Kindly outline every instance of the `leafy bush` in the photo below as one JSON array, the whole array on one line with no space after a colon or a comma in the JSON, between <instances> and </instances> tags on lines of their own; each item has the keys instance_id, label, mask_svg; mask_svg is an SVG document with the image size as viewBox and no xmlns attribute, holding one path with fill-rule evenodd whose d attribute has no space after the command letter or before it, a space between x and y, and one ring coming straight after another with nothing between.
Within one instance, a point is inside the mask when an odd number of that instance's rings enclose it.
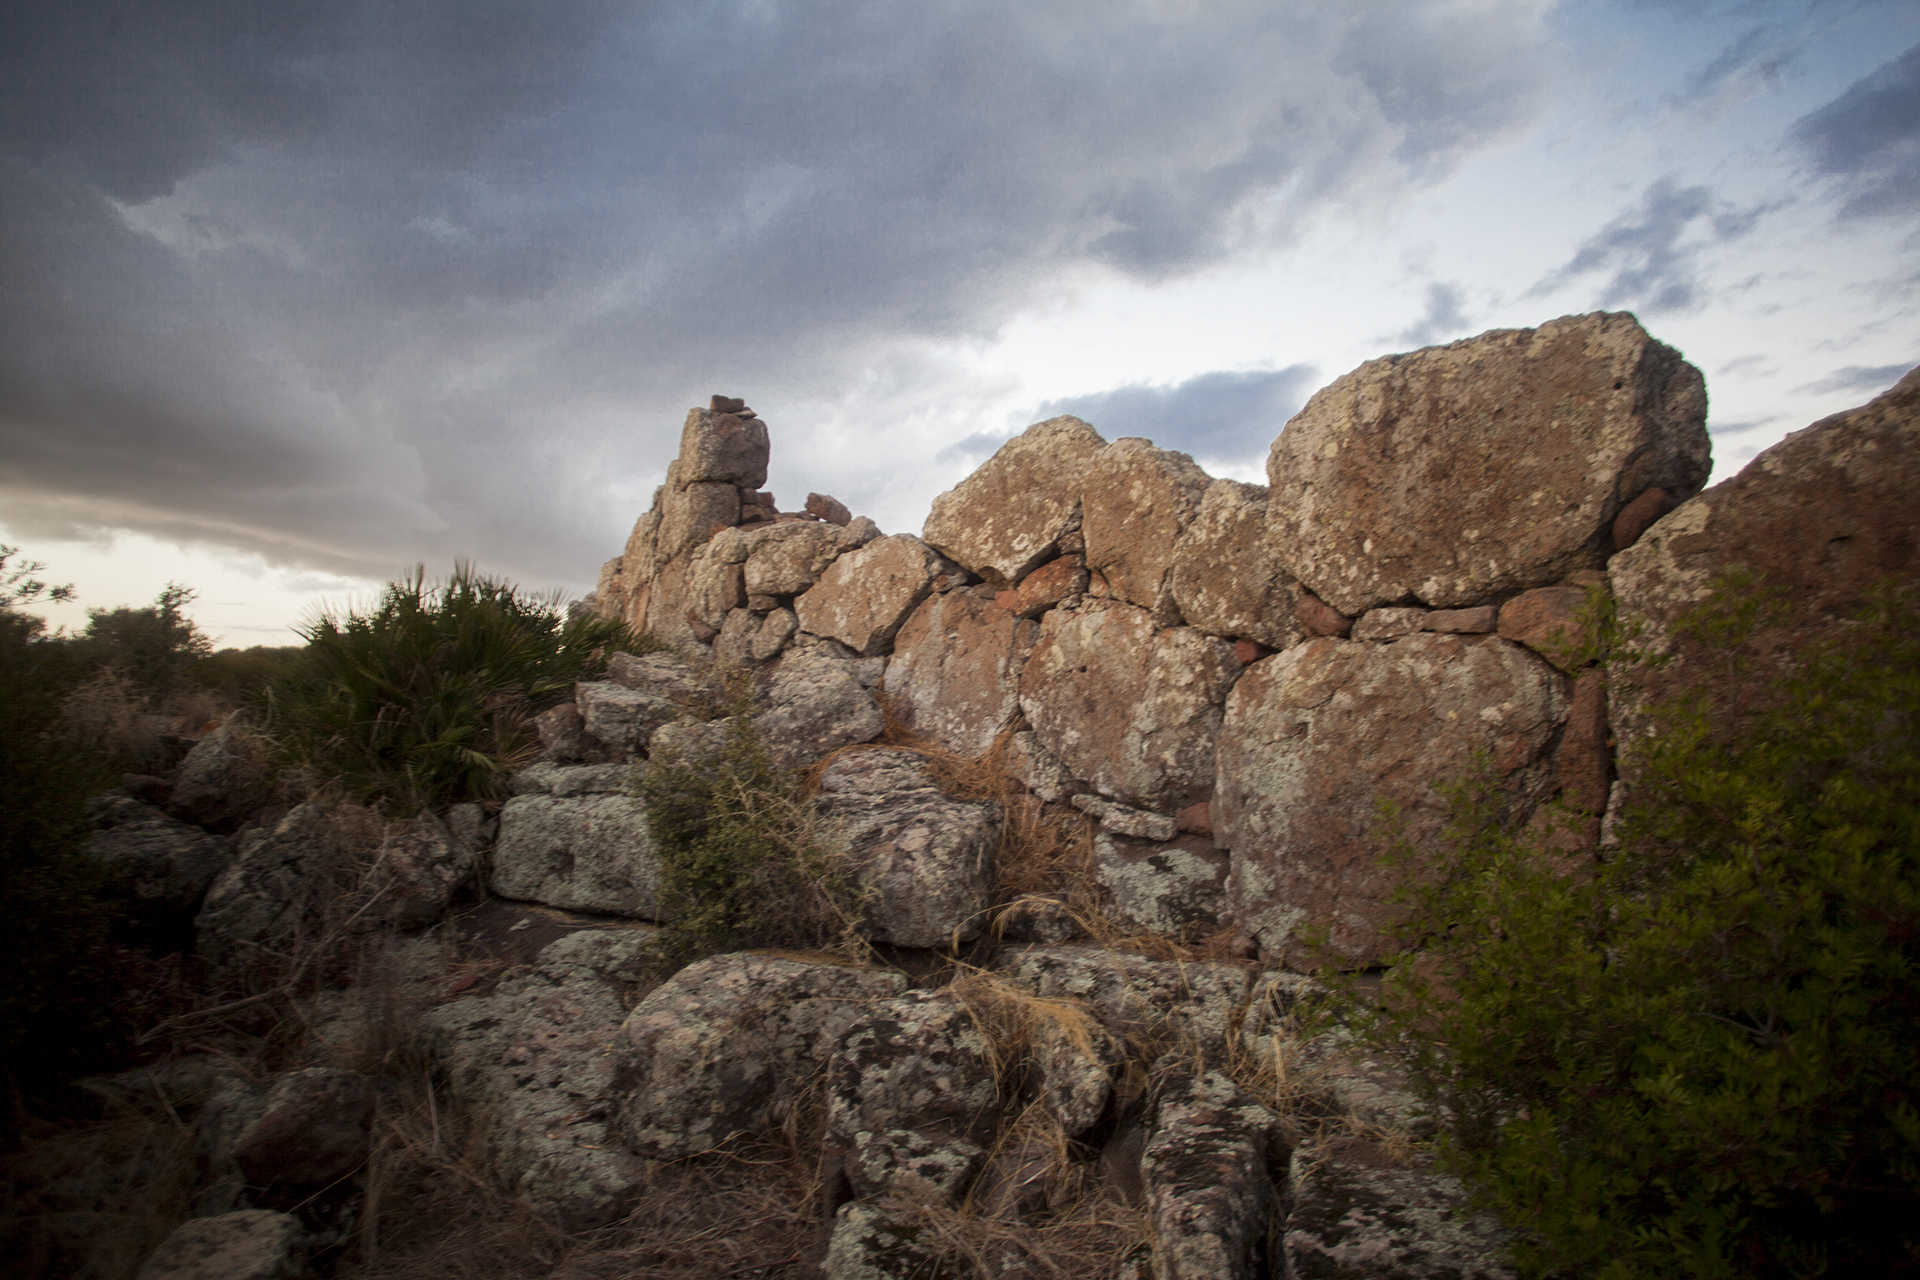
<instances>
[{"instance_id":1,"label":"leafy bush","mask_svg":"<svg viewBox=\"0 0 1920 1280\"><path fill-rule=\"evenodd\" d=\"M724 743L715 752L656 753L636 783L661 864L660 895L665 922L657 941L658 963L674 968L701 956L748 948L839 949L855 955L864 950L853 933L860 917L856 891L820 840L802 776L776 764L751 720L750 690L743 673L735 673Z\"/></svg>"},{"instance_id":2,"label":"leafy bush","mask_svg":"<svg viewBox=\"0 0 1920 1280\"><path fill-rule=\"evenodd\" d=\"M1666 708L1642 753L1634 800L1619 824L1620 843L1592 868L1571 872L1534 837L1501 829L1499 788L1485 775L1457 786L1440 874L1409 891L1408 953L1374 1033L1399 1049L1448 1124L1447 1156L1523 1234L1517 1257L1527 1275L1604 1277L1910 1274L1920 1263L1920 706L1920 609L1888 593L1838 640L1807 648L1774 702L1730 742L1706 692ZM1750 593L1725 593L1692 627L1751 626L1760 615Z\"/></svg>"},{"instance_id":3,"label":"leafy bush","mask_svg":"<svg viewBox=\"0 0 1920 1280\"><path fill-rule=\"evenodd\" d=\"M565 617L557 596L532 596L459 563L447 583L428 585L422 571L387 586L370 611L324 614L299 630L307 644L299 664L270 687L270 731L298 767L353 796L409 812L431 805L498 796L507 775L537 747L531 714L562 698L575 681L599 671L612 650L646 651L657 646L617 622L591 616Z\"/></svg>"}]
</instances>

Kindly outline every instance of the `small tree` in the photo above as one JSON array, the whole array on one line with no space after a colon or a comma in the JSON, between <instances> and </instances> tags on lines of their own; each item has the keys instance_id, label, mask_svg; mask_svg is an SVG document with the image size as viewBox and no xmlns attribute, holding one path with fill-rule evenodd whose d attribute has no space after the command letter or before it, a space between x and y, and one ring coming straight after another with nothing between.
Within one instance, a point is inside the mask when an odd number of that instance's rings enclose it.
<instances>
[{"instance_id":1,"label":"small tree","mask_svg":"<svg viewBox=\"0 0 1920 1280\"><path fill-rule=\"evenodd\" d=\"M195 591L170 581L150 606L89 610L89 622L79 641L83 653L97 666L108 668L127 679L148 695L166 694L186 683L195 666L213 653L212 643L183 611L196 597Z\"/></svg>"}]
</instances>

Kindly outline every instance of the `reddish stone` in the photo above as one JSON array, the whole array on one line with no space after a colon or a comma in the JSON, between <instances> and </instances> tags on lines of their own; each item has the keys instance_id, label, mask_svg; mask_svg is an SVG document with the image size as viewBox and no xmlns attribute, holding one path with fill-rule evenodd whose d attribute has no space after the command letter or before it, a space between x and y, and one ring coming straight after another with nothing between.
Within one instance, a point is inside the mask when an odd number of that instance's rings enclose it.
<instances>
[{"instance_id":1,"label":"reddish stone","mask_svg":"<svg viewBox=\"0 0 1920 1280\"><path fill-rule=\"evenodd\" d=\"M1585 646L1587 636L1575 617L1586 601L1586 589L1578 586L1553 586L1526 591L1505 603L1500 610L1498 633L1502 638L1522 644L1565 669Z\"/></svg>"},{"instance_id":2,"label":"reddish stone","mask_svg":"<svg viewBox=\"0 0 1920 1280\"><path fill-rule=\"evenodd\" d=\"M1612 526L1613 545L1616 551L1624 550L1635 544L1648 527L1674 508L1676 501L1664 488L1655 486L1649 488L1621 509Z\"/></svg>"},{"instance_id":3,"label":"reddish stone","mask_svg":"<svg viewBox=\"0 0 1920 1280\"><path fill-rule=\"evenodd\" d=\"M1612 779L1612 754L1608 744L1606 676L1598 671L1585 671L1576 679L1567 722L1555 764L1555 779L1563 802L1575 810L1591 815L1605 811Z\"/></svg>"},{"instance_id":4,"label":"reddish stone","mask_svg":"<svg viewBox=\"0 0 1920 1280\"><path fill-rule=\"evenodd\" d=\"M994 456L953 489L935 498L923 530L924 539L942 554L998 588L1011 587L1058 551L1058 540L1074 526L1082 480L1092 459L1107 443L1092 427L1076 418L1065 416L1039 423L1005 443Z\"/></svg>"},{"instance_id":5,"label":"reddish stone","mask_svg":"<svg viewBox=\"0 0 1920 1280\"><path fill-rule=\"evenodd\" d=\"M1210 835L1212 831L1210 812L1210 801L1201 801L1182 810L1176 816L1176 825L1179 832L1203 835Z\"/></svg>"},{"instance_id":6,"label":"reddish stone","mask_svg":"<svg viewBox=\"0 0 1920 1280\"><path fill-rule=\"evenodd\" d=\"M1689 689L1711 689L1710 725L1718 733L1729 732L1782 694L1782 675L1808 643L1848 636L1851 620L1883 584L1911 590L1920 583L1920 373L1914 370L1874 401L1796 431L1752 460L1739 474L1676 508L1608 565L1621 615L1643 623L1635 648L1664 657L1664 663L1615 673L1608 706L1621 753L1623 780L1632 781L1632 740L1648 731L1650 708ZM1688 632L1677 624L1711 595L1719 578L1735 571L1752 575L1744 594L1768 603L1752 633L1739 637Z\"/></svg>"},{"instance_id":7,"label":"reddish stone","mask_svg":"<svg viewBox=\"0 0 1920 1280\"><path fill-rule=\"evenodd\" d=\"M688 609L684 615L688 630L696 641L704 644L711 643L719 633L719 629L709 624L692 609Z\"/></svg>"},{"instance_id":8,"label":"reddish stone","mask_svg":"<svg viewBox=\"0 0 1920 1280\"><path fill-rule=\"evenodd\" d=\"M1301 932L1326 926L1326 947L1345 964L1374 964L1394 950L1390 927L1404 916L1394 894L1416 870L1385 864L1380 856L1398 843L1436 848L1448 820L1446 803L1436 786L1465 776L1483 751L1501 773L1509 818L1523 821L1552 788L1551 748L1566 708L1565 679L1526 650L1499 640L1421 633L1378 645L1318 637L1247 669L1230 694L1220 734L1212 817L1215 843L1233 851L1232 909L1269 958L1300 957ZM1382 800L1398 808L1397 826L1381 823Z\"/></svg>"},{"instance_id":9,"label":"reddish stone","mask_svg":"<svg viewBox=\"0 0 1920 1280\"><path fill-rule=\"evenodd\" d=\"M938 555L916 536L901 534L880 538L837 559L795 603L800 629L815 635L833 637L868 658L886 652L907 616L930 594L932 581L941 564Z\"/></svg>"},{"instance_id":10,"label":"reddish stone","mask_svg":"<svg viewBox=\"0 0 1920 1280\"><path fill-rule=\"evenodd\" d=\"M1077 530L1060 537L1057 542L1058 551L1062 554L1083 554L1085 549L1085 535Z\"/></svg>"},{"instance_id":11,"label":"reddish stone","mask_svg":"<svg viewBox=\"0 0 1920 1280\"><path fill-rule=\"evenodd\" d=\"M1242 671L1229 643L1189 628L1157 629L1148 610L1118 602L1089 602L1077 610L1050 610L1040 622L1040 636L1020 677L1020 707L1040 743L1074 775L1111 800L1160 813L1175 812L1211 795L1215 749L1224 697Z\"/></svg>"},{"instance_id":12,"label":"reddish stone","mask_svg":"<svg viewBox=\"0 0 1920 1280\"><path fill-rule=\"evenodd\" d=\"M1088 566L1103 574L1113 597L1152 610L1160 625L1175 625L1181 620L1172 593L1172 573L1181 536L1198 512L1211 480L1186 454L1159 449L1145 439L1125 438L1111 444L1094 457L1081 486L1082 528Z\"/></svg>"},{"instance_id":13,"label":"reddish stone","mask_svg":"<svg viewBox=\"0 0 1920 1280\"><path fill-rule=\"evenodd\" d=\"M848 508L836 498L816 493L809 493L805 505L806 510L828 523L840 526L844 526L850 523L852 517Z\"/></svg>"},{"instance_id":14,"label":"reddish stone","mask_svg":"<svg viewBox=\"0 0 1920 1280\"><path fill-rule=\"evenodd\" d=\"M1217 636L1253 638L1277 652L1302 639L1293 607L1297 584L1275 561L1267 534L1268 491L1263 487L1224 479L1209 484L1176 552L1170 580L1175 604L1188 625Z\"/></svg>"},{"instance_id":15,"label":"reddish stone","mask_svg":"<svg viewBox=\"0 0 1920 1280\"><path fill-rule=\"evenodd\" d=\"M1234 642L1235 657L1244 665L1249 665L1273 653L1273 649L1255 640L1241 638Z\"/></svg>"},{"instance_id":16,"label":"reddish stone","mask_svg":"<svg viewBox=\"0 0 1920 1280\"><path fill-rule=\"evenodd\" d=\"M891 712L910 729L968 756L984 752L1018 712L1017 689L1020 671L1033 644L1036 628L969 591L955 591L927 597L899 630L885 676L885 688Z\"/></svg>"},{"instance_id":17,"label":"reddish stone","mask_svg":"<svg viewBox=\"0 0 1920 1280\"><path fill-rule=\"evenodd\" d=\"M1431 611L1426 616L1425 629L1431 632L1447 634L1478 634L1494 632L1497 628L1498 609L1494 606L1479 606L1470 608Z\"/></svg>"},{"instance_id":18,"label":"reddish stone","mask_svg":"<svg viewBox=\"0 0 1920 1280\"><path fill-rule=\"evenodd\" d=\"M1697 492L1711 469L1704 380L1676 351L1652 340L1629 313L1598 313L1553 320L1534 330L1500 330L1439 347L1372 360L1316 394L1275 440L1268 461L1270 530L1279 563L1316 594L1349 616L1412 597L1431 607L1466 607L1565 579L1573 569L1601 567L1613 550L1612 526L1625 502L1654 485L1683 496Z\"/></svg>"},{"instance_id":19,"label":"reddish stone","mask_svg":"<svg viewBox=\"0 0 1920 1280\"><path fill-rule=\"evenodd\" d=\"M1015 593L1015 604L1007 607L1023 618L1037 618L1067 597L1085 592L1089 580L1082 557L1075 555L1063 555L1033 571L1023 580Z\"/></svg>"},{"instance_id":20,"label":"reddish stone","mask_svg":"<svg viewBox=\"0 0 1920 1280\"><path fill-rule=\"evenodd\" d=\"M1309 635L1318 636L1345 637L1351 632L1352 620L1326 604L1313 594L1302 591L1296 604L1296 614L1301 625Z\"/></svg>"}]
</instances>

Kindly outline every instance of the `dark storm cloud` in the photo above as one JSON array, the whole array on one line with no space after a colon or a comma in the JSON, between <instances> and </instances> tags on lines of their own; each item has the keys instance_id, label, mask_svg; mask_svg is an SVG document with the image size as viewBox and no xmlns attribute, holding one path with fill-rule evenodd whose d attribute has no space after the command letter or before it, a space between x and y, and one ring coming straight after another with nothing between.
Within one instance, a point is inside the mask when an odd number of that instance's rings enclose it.
<instances>
[{"instance_id":1,"label":"dark storm cloud","mask_svg":"<svg viewBox=\"0 0 1920 1280\"><path fill-rule=\"evenodd\" d=\"M723 388L748 394L777 424L780 405L822 402L899 344L982 335L1089 266L1144 280L1169 278L1287 238L1319 212L1443 174L1466 153L1531 118L1550 76L1535 5L1288 4L873 2L535 3L114 3L13 5L0 20L0 483L9 520L53 530L77 519L204 537L338 570L383 573L412 559L470 555L522 577L579 576L617 528L671 451L683 407Z\"/></svg>"},{"instance_id":2,"label":"dark storm cloud","mask_svg":"<svg viewBox=\"0 0 1920 1280\"><path fill-rule=\"evenodd\" d=\"M1603 307L1626 307L1644 313L1687 311L1703 303L1700 256L1718 245L1740 239L1768 210L1765 205L1741 210L1724 203L1706 185L1682 186L1665 176L1648 186L1635 206L1619 215L1579 246L1572 258L1529 290L1533 297L1549 293L1587 275L1607 276L1596 302Z\"/></svg>"},{"instance_id":3,"label":"dark storm cloud","mask_svg":"<svg viewBox=\"0 0 1920 1280\"><path fill-rule=\"evenodd\" d=\"M1108 440L1131 436L1149 439L1160 447L1184 452L1198 459L1230 463L1264 456L1271 442L1314 389L1317 372L1311 365L1297 364L1275 371L1209 372L1171 386L1128 385L1091 394L1048 401L1034 414L1038 420L1069 413L1094 425Z\"/></svg>"},{"instance_id":4,"label":"dark storm cloud","mask_svg":"<svg viewBox=\"0 0 1920 1280\"><path fill-rule=\"evenodd\" d=\"M1795 122L1788 136L1809 158L1818 172L1841 179L1847 196L1841 208L1842 217L1903 216L1920 209L1920 44L1856 82L1833 101Z\"/></svg>"}]
</instances>

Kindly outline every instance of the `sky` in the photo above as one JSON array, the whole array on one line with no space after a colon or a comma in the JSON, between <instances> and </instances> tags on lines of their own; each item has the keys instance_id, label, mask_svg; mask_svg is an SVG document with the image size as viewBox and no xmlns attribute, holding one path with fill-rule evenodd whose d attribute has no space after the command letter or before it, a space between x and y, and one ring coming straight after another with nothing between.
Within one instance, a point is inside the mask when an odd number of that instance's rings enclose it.
<instances>
[{"instance_id":1,"label":"sky","mask_svg":"<svg viewBox=\"0 0 1920 1280\"><path fill-rule=\"evenodd\" d=\"M0 539L78 588L78 604L44 610L57 626L83 627L87 609L148 602L171 580L197 590L192 616L224 645L285 644L316 610L352 607L416 564L443 576L458 559L533 589L584 595L662 479L687 409L718 393L744 397L771 426L770 488L786 510L828 492L890 531L918 532L931 502L1028 423L1063 412L1191 454L1212 473L1260 482L1270 441L1312 392L1371 357L1589 310L1628 310L1705 372L1718 480L1787 433L1877 395L1920 359L1920 10L1909 2L1725 0L653 0L276 0L23 0L0 9Z\"/></svg>"}]
</instances>

